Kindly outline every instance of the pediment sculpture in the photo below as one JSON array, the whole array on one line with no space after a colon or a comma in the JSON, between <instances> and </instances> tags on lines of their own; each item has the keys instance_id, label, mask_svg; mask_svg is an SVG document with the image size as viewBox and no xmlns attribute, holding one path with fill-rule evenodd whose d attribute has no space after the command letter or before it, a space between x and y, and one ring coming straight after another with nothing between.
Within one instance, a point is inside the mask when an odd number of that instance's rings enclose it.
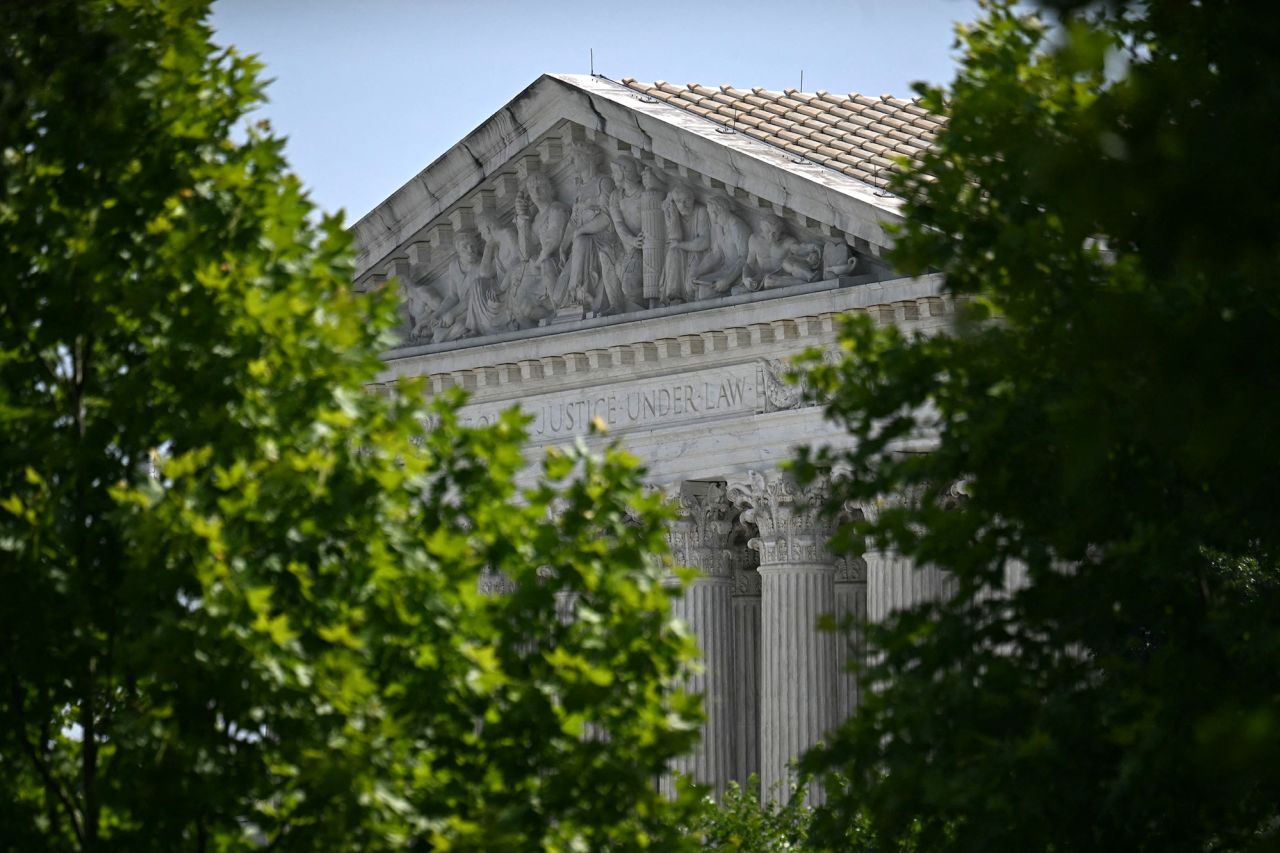
<instances>
[{"instance_id":1,"label":"pediment sculpture","mask_svg":"<svg viewBox=\"0 0 1280 853\"><path fill-rule=\"evenodd\" d=\"M526 165L520 178L508 174L505 205L489 204L452 233L451 243L419 280L401 280L410 343L439 343L536 327L557 317L614 316L664 306L696 303L849 275L857 263L849 237L790 222L768 209L750 209L724 189L709 187L695 175L678 175L626 153L609 153L594 141L569 141L563 161L554 169Z\"/></svg>"}]
</instances>

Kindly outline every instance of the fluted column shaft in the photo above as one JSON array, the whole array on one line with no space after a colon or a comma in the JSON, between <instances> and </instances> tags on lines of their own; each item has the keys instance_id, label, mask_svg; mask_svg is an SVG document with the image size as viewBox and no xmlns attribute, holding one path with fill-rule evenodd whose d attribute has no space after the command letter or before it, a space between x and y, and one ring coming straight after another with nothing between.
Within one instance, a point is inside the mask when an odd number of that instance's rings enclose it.
<instances>
[{"instance_id":1,"label":"fluted column shaft","mask_svg":"<svg viewBox=\"0 0 1280 853\"><path fill-rule=\"evenodd\" d=\"M727 577L700 577L693 580L673 606L675 613L689 624L697 638L703 661L702 671L691 676L687 683L688 692L702 694L705 717L700 741L693 753L676 759L672 766L675 771L691 777L700 784L711 786L717 798L721 796L732 773L732 705L731 698L733 666L731 580Z\"/></svg>"},{"instance_id":2,"label":"fluted column shaft","mask_svg":"<svg viewBox=\"0 0 1280 853\"><path fill-rule=\"evenodd\" d=\"M838 719L842 722L852 716L861 702L860 689L857 678L850 665L863 662L865 653L865 628L867 620L867 592L865 564L860 558L843 557L838 560L835 582L836 623L839 628L836 651L837 673L837 703Z\"/></svg>"},{"instance_id":3,"label":"fluted column shaft","mask_svg":"<svg viewBox=\"0 0 1280 853\"><path fill-rule=\"evenodd\" d=\"M761 789L785 800L790 773L789 765L836 725L836 645L833 633L817 630L818 618L835 610L834 569L830 565L770 563L762 565L762 634ZM822 798L816 787L809 791L812 803Z\"/></svg>"},{"instance_id":4,"label":"fluted column shaft","mask_svg":"<svg viewBox=\"0 0 1280 853\"><path fill-rule=\"evenodd\" d=\"M821 486L800 487L784 476L753 474L747 484L734 486L735 501L744 506L743 519L756 525L760 535L752 544L760 554L761 596L761 672L760 771L763 796L784 800L789 796L790 764L834 728L837 721L836 671L836 634L818 630L820 617L835 615L835 567L826 546L832 528L821 512L827 495ZM811 805L822 801L821 787L813 783L808 792Z\"/></svg>"},{"instance_id":5,"label":"fluted column shaft","mask_svg":"<svg viewBox=\"0 0 1280 853\"><path fill-rule=\"evenodd\" d=\"M906 608L922 602L941 600L947 596L953 579L946 573L933 567L918 568L895 550L877 551L868 550L864 556L867 566L867 619L873 623L881 621L894 611Z\"/></svg>"},{"instance_id":6,"label":"fluted column shaft","mask_svg":"<svg viewBox=\"0 0 1280 853\"><path fill-rule=\"evenodd\" d=\"M751 775L760 773L761 631L761 578L752 559L749 566L733 571L735 586L732 600L734 631L733 656L733 685L736 699L734 703L734 778L744 787Z\"/></svg>"},{"instance_id":7,"label":"fluted column shaft","mask_svg":"<svg viewBox=\"0 0 1280 853\"><path fill-rule=\"evenodd\" d=\"M681 517L670 526L668 538L675 563L696 568L701 572L685 589L684 594L673 603L673 612L687 623L697 639L702 659L702 671L692 675L686 684L689 692L702 694L705 719L699 743L691 754L675 759L671 770L691 777L697 783L708 786L719 800L733 774L733 623L731 562L728 544L732 506L726 499L724 485L712 483L685 483L681 490L678 505Z\"/></svg>"}]
</instances>

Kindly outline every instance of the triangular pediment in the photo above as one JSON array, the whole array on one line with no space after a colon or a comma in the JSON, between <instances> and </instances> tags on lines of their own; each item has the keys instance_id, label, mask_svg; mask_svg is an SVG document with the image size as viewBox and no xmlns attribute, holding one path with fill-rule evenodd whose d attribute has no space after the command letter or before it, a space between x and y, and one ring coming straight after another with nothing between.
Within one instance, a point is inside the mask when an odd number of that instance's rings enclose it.
<instances>
[{"instance_id":1,"label":"triangular pediment","mask_svg":"<svg viewBox=\"0 0 1280 853\"><path fill-rule=\"evenodd\" d=\"M869 185L600 77L544 76L355 225L358 289L366 289L394 276L405 295L405 345L461 345L475 339L597 318L628 317L676 306L705 307L748 294L788 293L824 282L838 286L890 277L881 255L889 242L882 223L897 219L896 201Z\"/></svg>"}]
</instances>

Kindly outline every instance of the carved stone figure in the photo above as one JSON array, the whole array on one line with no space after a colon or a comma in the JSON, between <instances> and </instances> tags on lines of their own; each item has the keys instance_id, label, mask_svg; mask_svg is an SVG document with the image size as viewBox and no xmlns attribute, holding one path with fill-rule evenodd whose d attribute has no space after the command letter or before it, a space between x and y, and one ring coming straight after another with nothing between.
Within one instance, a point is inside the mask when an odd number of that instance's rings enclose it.
<instances>
[{"instance_id":1,"label":"carved stone figure","mask_svg":"<svg viewBox=\"0 0 1280 853\"><path fill-rule=\"evenodd\" d=\"M431 323L442 299L438 292L433 288L402 280L400 290L403 305L408 317L409 340L429 339L431 335Z\"/></svg>"},{"instance_id":2,"label":"carved stone figure","mask_svg":"<svg viewBox=\"0 0 1280 853\"><path fill-rule=\"evenodd\" d=\"M823 252L823 279L830 279L851 274L857 265L857 257L849 251L849 246L846 240L827 240Z\"/></svg>"},{"instance_id":3,"label":"carved stone figure","mask_svg":"<svg viewBox=\"0 0 1280 853\"><path fill-rule=\"evenodd\" d=\"M541 288L542 282L535 265L526 261L520 249L517 228L508 225L504 226L496 212L488 210L480 212L476 219L478 229L485 242L485 252L482 262L488 274L492 274L496 280L495 289L502 295L511 323L521 328L536 326L538 320L550 313L550 302Z\"/></svg>"},{"instance_id":4,"label":"carved stone figure","mask_svg":"<svg viewBox=\"0 0 1280 853\"><path fill-rule=\"evenodd\" d=\"M570 142L567 153L575 184L573 208L557 199L558 192L548 173L532 169L509 209L478 211L475 232L457 233L455 253L444 272L431 282L401 283L409 340L444 342L466 337L534 327L561 308L580 307L598 315L610 315L792 285L849 274L858 262L849 237L819 237L814 244L787 233L787 225L776 215L764 215L754 234L730 196L713 195L702 205L694 187L677 181L667 190L668 177L626 154L611 158L612 178L601 173L605 152L590 142Z\"/></svg>"},{"instance_id":5,"label":"carved stone figure","mask_svg":"<svg viewBox=\"0 0 1280 853\"><path fill-rule=\"evenodd\" d=\"M787 365L780 359L766 359L760 361L762 386L765 408L767 412L787 410L800 407L806 403L806 395L808 391L808 383L804 382L792 383L786 379Z\"/></svg>"},{"instance_id":6,"label":"carved stone figure","mask_svg":"<svg viewBox=\"0 0 1280 853\"><path fill-rule=\"evenodd\" d=\"M751 235L748 243L747 260L742 272L742 288L751 292L811 282L817 279L820 253L816 246L801 243L785 233L785 224L777 215L769 214L762 218L759 232Z\"/></svg>"},{"instance_id":7,"label":"carved stone figure","mask_svg":"<svg viewBox=\"0 0 1280 853\"><path fill-rule=\"evenodd\" d=\"M459 259L466 272L463 279L465 289L461 295L466 307L463 323L466 335L484 335L509 330L513 324L501 278L498 271L499 242L495 241L485 244L479 233L468 231L460 234L456 239Z\"/></svg>"},{"instance_id":8,"label":"carved stone figure","mask_svg":"<svg viewBox=\"0 0 1280 853\"><path fill-rule=\"evenodd\" d=\"M643 198L645 191L639 161L629 156L623 155L616 158L611 167L616 187L610 196L609 205L610 215L620 243L614 275L608 283L610 292L605 294L608 305L608 313L618 313L639 308L643 289L643 252L653 235L646 236L643 220Z\"/></svg>"},{"instance_id":9,"label":"carved stone figure","mask_svg":"<svg viewBox=\"0 0 1280 853\"><path fill-rule=\"evenodd\" d=\"M566 264L560 275L554 300L557 306L588 305L595 311L601 311L606 299L607 279L615 274L618 246L609 212L609 200L616 186L611 178L597 172L602 155L599 148L589 143L573 143L568 150L569 158L577 174L577 189L570 219L561 244L561 252Z\"/></svg>"},{"instance_id":10,"label":"carved stone figure","mask_svg":"<svg viewBox=\"0 0 1280 853\"><path fill-rule=\"evenodd\" d=\"M667 194L666 188L652 169L646 169L644 173L641 212L641 219L644 236L644 244L642 248L643 272L643 297L649 308L657 307L660 303L661 288L666 252L666 217L662 207Z\"/></svg>"},{"instance_id":11,"label":"carved stone figure","mask_svg":"<svg viewBox=\"0 0 1280 853\"><path fill-rule=\"evenodd\" d=\"M560 251L571 215L568 206L556 199L554 185L545 173L534 171L528 175L525 186L515 199L515 218L519 250L526 263L521 289L527 297L544 306L547 313L555 308L554 299L558 281L562 272ZM517 307L517 321L523 323L521 312Z\"/></svg>"},{"instance_id":12,"label":"carved stone figure","mask_svg":"<svg viewBox=\"0 0 1280 853\"><path fill-rule=\"evenodd\" d=\"M705 299L726 294L738 281L744 268L751 228L733 212L731 201L721 196L714 196L706 202L711 225L710 234L711 249L694 271L693 282L697 289L696 299Z\"/></svg>"},{"instance_id":13,"label":"carved stone figure","mask_svg":"<svg viewBox=\"0 0 1280 853\"><path fill-rule=\"evenodd\" d=\"M694 273L711 245L711 223L706 207L698 204L691 188L684 184L676 184L663 202L667 243L662 273L661 300L668 304L688 302L699 298L693 283Z\"/></svg>"},{"instance_id":14,"label":"carved stone figure","mask_svg":"<svg viewBox=\"0 0 1280 853\"><path fill-rule=\"evenodd\" d=\"M435 306L428 323L420 331L422 337L428 337L434 343L452 341L466 336L467 295L470 280L478 275L481 255L478 236L472 232L459 235L455 238L456 253L445 274L435 282L434 287L439 296L439 302Z\"/></svg>"}]
</instances>

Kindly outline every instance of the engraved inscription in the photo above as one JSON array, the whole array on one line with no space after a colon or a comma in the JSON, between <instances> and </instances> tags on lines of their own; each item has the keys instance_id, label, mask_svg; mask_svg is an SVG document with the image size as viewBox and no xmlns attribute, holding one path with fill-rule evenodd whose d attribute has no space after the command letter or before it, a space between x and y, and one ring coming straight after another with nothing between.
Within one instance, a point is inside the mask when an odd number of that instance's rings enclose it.
<instances>
[{"instance_id":1,"label":"engraved inscription","mask_svg":"<svg viewBox=\"0 0 1280 853\"><path fill-rule=\"evenodd\" d=\"M493 424L499 413L517 403L533 419L528 428L531 440L536 443L551 441L588 433L593 419L598 417L613 433L714 419L737 414L754 414L773 409L765 397L764 378L760 364L751 362L726 368L691 372L647 381L625 381L604 386L528 396L515 400L467 404L459 413L461 423L470 425Z\"/></svg>"},{"instance_id":2,"label":"engraved inscription","mask_svg":"<svg viewBox=\"0 0 1280 853\"><path fill-rule=\"evenodd\" d=\"M612 429L625 429L674 420L729 413L747 408L753 410L759 397L755 377L729 375L715 380L679 381L670 384L628 390L602 391L574 399L549 401L523 407L535 417L530 429L533 438L583 433L592 419L598 417Z\"/></svg>"}]
</instances>

